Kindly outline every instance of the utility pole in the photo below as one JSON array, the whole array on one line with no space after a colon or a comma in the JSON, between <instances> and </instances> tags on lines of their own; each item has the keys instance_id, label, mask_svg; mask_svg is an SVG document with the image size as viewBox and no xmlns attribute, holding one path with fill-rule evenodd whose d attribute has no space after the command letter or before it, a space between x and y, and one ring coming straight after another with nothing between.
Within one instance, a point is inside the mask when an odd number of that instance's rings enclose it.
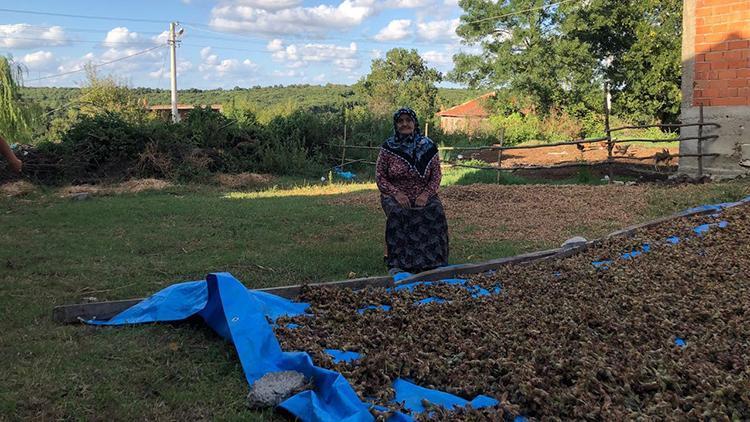
<instances>
[{"instance_id":1,"label":"utility pole","mask_svg":"<svg viewBox=\"0 0 750 422\"><path fill-rule=\"evenodd\" d=\"M176 55L176 48L177 40L175 30L177 23L172 21L170 24L169 39L168 44L169 42L171 57L171 98L172 120L175 124L180 121L177 104L177 78Z\"/></svg>"}]
</instances>

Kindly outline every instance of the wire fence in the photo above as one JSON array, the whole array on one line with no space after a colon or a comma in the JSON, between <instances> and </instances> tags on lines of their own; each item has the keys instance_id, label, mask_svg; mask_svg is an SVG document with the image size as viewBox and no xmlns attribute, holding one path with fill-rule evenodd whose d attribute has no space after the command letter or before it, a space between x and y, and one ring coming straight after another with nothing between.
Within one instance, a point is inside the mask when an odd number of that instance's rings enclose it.
<instances>
[{"instance_id":1,"label":"wire fence","mask_svg":"<svg viewBox=\"0 0 750 422\"><path fill-rule=\"evenodd\" d=\"M500 130L497 144L484 146L452 146L438 147L438 151L471 152L496 151L496 162L485 165L478 165L474 163L462 163L460 158L444 160L442 164L452 167L466 168L496 172L497 184L502 180L502 172L545 170L552 170L575 167L606 168L610 184L614 180L614 170L617 165L641 173L652 173L665 174L658 169L665 166L669 169L674 158L697 158L699 178L703 176L704 158L709 157L717 157L718 153L703 153L704 142L716 140L719 135L703 135L706 127L719 128L720 124L704 121L702 103L700 107L699 121L695 123L632 125L611 128L609 123L610 119L609 93L606 92L604 115L605 136L601 137L531 145L504 146L504 129ZM551 165L541 165L503 166L503 152L567 146L575 146L583 154L587 145L597 144L608 151L606 160L593 161L579 160ZM341 149L340 164L336 166L341 169L347 166L360 163L372 165L376 164L372 153L381 149L377 146L367 145L348 145L345 129L343 142L339 144L329 143L329 146ZM652 144L693 142L697 142L697 153L682 153L672 154L667 147L647 157L638 157L626 155L631 142L654 143ZM654 128L665 129L679 129L687 127L698 127L698 136L679 137L675 139L639 138L618 139L617 134L623 131ZM347 159L347 150L362 150L369 151L368 158ZM654 172L627 166L643 161L653 161ZM333 157L335 161L339 161L338 157Z\"/></svg>"}]
</instances>

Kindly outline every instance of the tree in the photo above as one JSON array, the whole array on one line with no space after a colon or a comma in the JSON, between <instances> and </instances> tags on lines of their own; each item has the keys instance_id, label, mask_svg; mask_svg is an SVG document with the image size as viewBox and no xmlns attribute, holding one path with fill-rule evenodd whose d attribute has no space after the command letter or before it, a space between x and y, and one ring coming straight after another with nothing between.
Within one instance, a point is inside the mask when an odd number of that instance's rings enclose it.
<instances>
[{"instance_id":1,"label":"tree","mask_svg":"<svg viewBox=\"0 0 750 422\"><path fill-rule=\"evenodd\" d=\"M22 67L14 62L12 58L8 58L0 56L0 136L14 140L29 141L31 136L32 116L31 108L22 99L20 95L19 90L22 80Z\"/></svg>"},{"instance_id":2,"label":"tree","mask_svg":"<svg viewBox=\"0 0 750 422\"><path fill-rule=\"evenodd\" d=\"M554 107L562 107L578 115L588 110L598 111L601 106L601 88L604 80L612 81L614 112L640 122L657 119L663 121L673 121L679 112L680 92L680 56L682 0L591 0L558 4L558 0L509 0L498 2L479 0L460 0L459 5L465 10L457 33L468 43L481 45L481 54L461 54L454 56L455 70L449 75L452 80L470 85L508 88L513 95L527 99L543 113Z\"/></svg>"},{"instance_id":3,"label":"tree","mask_svg":"<svg viewBox=\"0 0 750 422\"><path fill-rule=\"evenodd\" d=\"M81 94L78 100L80 107L81 114L92 116L99 114L112 112L120 114L126 121L133 122L142 121L146 116L145 102L139 99L133 90L123 83L111 76L101 77L97 74L95 68L89 64L85 67L87 75L87 85L82 89Z\"/></svg>"},{"instance_id":4,"label":"tree","mask_svg":"<svg viewBox=\"0 0 750 422\"><path fill-rule=\"evenodd\" d=\"M682 8L683 0L590 0L588 7L575 9L567 20L564 31L571 36L582 40L591 46L591 50L602 62L610 64L603 67L603 72L613 84L613 100L615 110L628 116L635 121L648 122L656 119L663 122L671 122L676 120L680 110Z\"/></svg>"},{"instance_id":5,"label":"tree","mask_svg":"<svg viewBox=\"0 0 750 422\"><path fill-rule=\"evenodd\" d=\"M436 111L436 99L438 90L435 84L442 81L442 74L436 70L427 66L416 50L409 50L401 48L395 48L388 51L384 59L376 59L372 61L370 73L360 80L357 85L367 99L368 106L375 114L382 115L390 114L400 107L409 106L425 119L431 118Z\"/></svg>"},{"instance_id":6,"label":"tree","mask_svg":"<svg viewBox=\"0 0 750 422\"><path fill-rule=\"evenodd\" d=\"M462 0L458 3L464 10L457 32L468 44L478 45L483 49L480 54L462 53L454 56L455 68L449 75L450 80L467 84L471 87L504 88L510 93L531 103L543 115L555 106L581 106L593 108L600 102L598 92L600 79L595 71L595 60L584 43L560 33L560 20L564 18L559 6L550 6L555 0L510 0L498 2L479 0Z\"/></svg>"}]
</instances>

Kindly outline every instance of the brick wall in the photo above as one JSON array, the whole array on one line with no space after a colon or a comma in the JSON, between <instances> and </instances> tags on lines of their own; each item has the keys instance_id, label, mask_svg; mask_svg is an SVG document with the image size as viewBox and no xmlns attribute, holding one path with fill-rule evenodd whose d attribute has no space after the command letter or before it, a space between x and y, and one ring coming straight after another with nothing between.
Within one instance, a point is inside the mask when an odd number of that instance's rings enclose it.
<instances>
[{"instance_id":1,"label":"brick wall","mask_svg":"<svg viewBox=\"0 0 750 422\"><path fill-rule=\"evenodd\" d=\"M716 106L733 106L750 105L750 0L696 0L695 7L695 73L693 97L693 105Z\"/></svg>"}]
</instances>

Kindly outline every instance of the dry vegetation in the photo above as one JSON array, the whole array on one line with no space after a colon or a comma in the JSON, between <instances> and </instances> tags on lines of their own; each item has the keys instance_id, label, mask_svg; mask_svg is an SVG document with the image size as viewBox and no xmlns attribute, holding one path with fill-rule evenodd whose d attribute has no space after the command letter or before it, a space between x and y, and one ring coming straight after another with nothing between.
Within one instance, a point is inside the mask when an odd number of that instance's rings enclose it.
<instances>
[{"instance_id":1,"label":"dry vegetation","mask_svg":"<svg viewBox=\"0 0 750 422\"><path fill-rule=\"evenodd\" d=\"M284 349L312 351L316 361L342 372L362 397L373 397L376 403L394 408L390 384L397 377L410 378L422 386L440 389L467 398L484 393L502 400L503 408L464 411L459 414L439 412L432 416L446 419L495 420L515 414L543 420L570 419L615 420L647 418L666 419L746 419L750 413L750 249L750 205L725 210L722 215L682 218L639 232L632 238L615 238L574 257L526 265L508 266L494 273L475 276L469 280L470 289L449 285L424 285L396 292L374 289L360 291L308 289L302 298L311 303L315 318L293 318L300 328L279 328L278 333ZM334 364L322 350L326 348L356 351L363 355L357 362ZM623 253L642 250L644 243L649 243L651 250L628 260L621 257ZM355 312L366 305L389 305L392 309ZM613 259L608 268L596 269L591 261ZM699 236L693 229L700 224L713 224L708 232ZM471 296L480 287L498 293L480 297ZM439 297L444 303L415 304L426 297ZM676 245L665 240L673 235L681 239Z\"/></svg>"}]
</instances>

